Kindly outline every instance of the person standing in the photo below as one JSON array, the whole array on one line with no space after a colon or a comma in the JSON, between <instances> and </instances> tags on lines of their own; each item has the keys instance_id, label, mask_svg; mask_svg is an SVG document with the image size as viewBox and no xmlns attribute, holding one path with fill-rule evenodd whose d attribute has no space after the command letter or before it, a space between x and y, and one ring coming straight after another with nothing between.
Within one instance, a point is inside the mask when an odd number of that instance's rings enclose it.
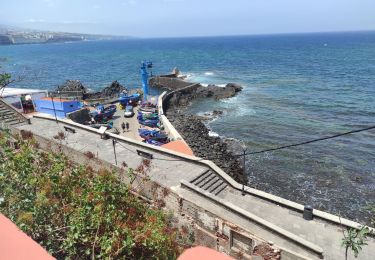
<instances>
[{"instance_id":1,"label":"person standing","mask_svg":"<svg viewBox=\"0 0 375 260\"><path fill-rule=\"evenodd\" d=\"M121 127L123 131L123 134L125 132L125 128L126 126L124 122L122 122Z\"/></svg>"},{"instance_id":2,"label":"person standing","mask_svg":"<svg viewBox=\"0 0 375 260\"><path fill-rule=\"evenodd\" d=\"M129 130L129 124L130 123L126 122L126 128L128 132Z\"/></svg>"}]
</instances>

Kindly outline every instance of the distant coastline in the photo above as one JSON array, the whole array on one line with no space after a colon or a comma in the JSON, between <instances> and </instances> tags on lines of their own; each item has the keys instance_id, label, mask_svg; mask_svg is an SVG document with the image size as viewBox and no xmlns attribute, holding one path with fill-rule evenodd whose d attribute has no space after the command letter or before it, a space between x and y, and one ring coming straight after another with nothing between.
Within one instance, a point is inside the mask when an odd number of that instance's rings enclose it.
<instances>
[{"instance_id":1,"label":"distant coastline","mask_svg":"<svg viewBox=\"0 0 375 260\"><path fill-rule=\"evenodd\" d=\"M70 33L61 32L45 31L33 30L17 28L0 27L0 45L8 45L31 44L36 44L70 42L84 41L109 40L122 40L131 39L134 37L128 36L123 36L101 35L90 34Z\"/></svg>"}]
</instances>

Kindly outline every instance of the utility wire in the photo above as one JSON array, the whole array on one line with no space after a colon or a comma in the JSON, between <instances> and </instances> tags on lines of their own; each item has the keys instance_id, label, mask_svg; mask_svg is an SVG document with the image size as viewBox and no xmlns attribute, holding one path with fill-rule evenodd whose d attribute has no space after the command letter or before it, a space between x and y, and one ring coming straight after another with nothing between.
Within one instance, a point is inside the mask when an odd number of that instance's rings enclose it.
<instances>
[{"instance_id":1,"label":"utility wire","mask_svg":"<svg viewBox=\"0 0 375 260\"><path fill-rule=\"evenodd\" d=\"M299 143L272 148L264 150L246 153L245 155L251 155L263 153L271 151L281 150L282 149L299 146L317 142L325 140L332 139L343 136L355 133L366 131L373 129L375 129L375 125L369 127L342 133L337 134L330 136L320 138L307 141ZM239 156L243 156L243 154L241 155L237 155Z\"/></svg>"},{"instance_id":2,"label":"utility wire","mask_svg":"<svg viewBox=\"0 0 375 260\"><path fill-rule=\"evenodd\" d=\"M263 150L258 151L239 154L234 154L233 157L241 157L245 155L251 155L265 153L267 152L280 150L288 148L300 146L313 143L322 141L336 138L352 134L370 130L375 129L375 125L368 127L350 131L337 134L331 136L323 137L299 143L292 144ZM168 161L186 161L182 159L173 159L155 158L154 156L153 160ZM199 159L195 161L199 161L220 159L223 157L209 157L206 159ZM121 143L117 141L118 144L127 150L133 153L138 155L138 153L134 151L133 151L126 147Z\"/></svg>"}]
</instances>

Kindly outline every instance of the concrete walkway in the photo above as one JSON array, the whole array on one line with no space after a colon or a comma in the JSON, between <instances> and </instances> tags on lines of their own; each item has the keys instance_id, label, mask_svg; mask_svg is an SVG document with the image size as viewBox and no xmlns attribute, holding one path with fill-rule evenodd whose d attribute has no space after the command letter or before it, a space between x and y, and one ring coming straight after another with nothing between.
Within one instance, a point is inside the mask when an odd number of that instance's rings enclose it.
<instances>
[{"instance_id":1,"label":"concrete walkway","mask_svg":"<svg viewBox=\"0 0 375 260\"><path fill-rule=\"evenodd\" d=\"M215 197L225 202L230 203L245 211L271 223L285 230L322 248L324 259L344 259L345 250L341 247L342 229L338 226L319 219L308 221L304 220L301 213L286 208L251 195L242 196L240 192L228 186ZM272 241L277 247L281 247L313 259L318 259L317 255L288 240L276 233L227 208L221 206L201 194L181 186L181 180L190 182L209 169L203 165L188 161L175 161L168 155L161 153L152 162L152 166L149 174L151 179L177 192L181 197L194 203L198 206L246 229L267 241ZM101 159L115 164L112 141L100 139L99 135L75 127L76 134L69 133L62 143L80 152L91 151ZM33 118L31 125L22 125L17 128L31 131L40 136L56 141L53 137L60 131L65 132L62 123L57 123L49 120ZM142 157L138 156L136 152L138 146L119 142L116 147L118 162L125 161L130 167L135 168L141 163ZM369 246L365 246L358 259L373 260L375 255L375 240L371 238L368 242ZM203 211L196 214L205 214ZM353 255L348 259L354 259Z\"/></svg>"}]
</instances>

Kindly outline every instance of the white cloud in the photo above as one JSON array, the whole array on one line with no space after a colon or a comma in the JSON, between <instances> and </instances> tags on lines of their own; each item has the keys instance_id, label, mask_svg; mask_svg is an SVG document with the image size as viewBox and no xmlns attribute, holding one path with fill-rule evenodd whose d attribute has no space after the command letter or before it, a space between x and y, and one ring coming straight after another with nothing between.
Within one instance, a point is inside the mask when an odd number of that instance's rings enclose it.
<instances>
[{"instance_id":1,"label":"white cloud","mask_svg":"<svg viewBox=\"0 0 375 260\"><path fill-rule=\"evenodd\" d=\"M30 18L26 20L26 23L42 23L46 21L42 19L38 19Z\"/></svg>"},{"instance_id":2,"label":"white cloud","mask_svg":"<svg viewBox=\"0 0 375 260\"><path fill-rule=\"evenodd\" d=\"M51 7L55 6L56 0L42 0L47 6Z\"/></svg>"},{"instance_id":3,"label":"white cloud","mask_svg":"<svg viewBox=\"0 0 375 260\"><path fill-rule=\"evenodd\" d=\"M96 4L92 7L95 9L100 9L102 7L100 5Z\"/></svg>"},{"instance_id":4,"label":"white cloud","mask_svg":"<svg viewBox=\"0 0 375 260\"><path fill-rule=\"evenodd\" d=\"M41 19L30 18L25 21L25 23L40 23L58 25L89 25L100 24L100 23L92 21L84 20L71 20L53 21L48 21Z\"/></svg>"},{"instance_id":5,"label":"white cloud","mask_svg":"<svg viewBox=\"0 0 375 260\"><path fill-rule=\"evenodd\" d=\"M66 21L61 21L55 22L53 23L60 24L82 24L80 25L85 24L98 24L98 22L88 21L82 20L74 21L76 20L69 21L71 20L64 20Z\"/></svg>"},{"instance_id":6,"label":"white cloud","mask_svg":"<svg viewBox=\"0 0 375 260\"><path fill-rule=\"evenodd\" d=\"M125 0L127 1L123 1L122 4L124 6L128 6L129 5L133 6L137 4L137 1L135 0Z\"/></svg>"}]
</instances>

